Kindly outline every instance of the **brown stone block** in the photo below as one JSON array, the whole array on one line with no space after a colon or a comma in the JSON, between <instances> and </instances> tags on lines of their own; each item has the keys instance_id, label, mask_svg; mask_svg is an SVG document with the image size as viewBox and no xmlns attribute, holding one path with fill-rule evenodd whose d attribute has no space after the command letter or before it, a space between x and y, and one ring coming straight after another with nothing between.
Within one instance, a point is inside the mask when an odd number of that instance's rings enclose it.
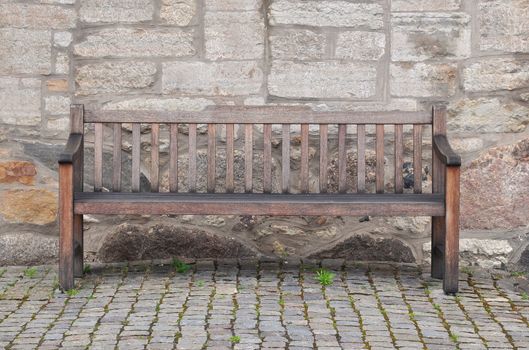
<instances>
[{"instance_id":1,"label":"brown stone block","mask_svg":"<svg viewBox=\"0 0 529 350\"><path fill-rule=\"evenodd\" d=\"M0 196L0 213L7 222L14 223L24 223L42 225L52 223L56 220L58 202L56 193L43 189L34 189L26 190L19 189L4 191Z\"/></svg>"},{"instance_id":2,"label":"brown stone block","mask_svg":"<svg viewBox=\"0 0 529 350\"><path fill-rule=\"evenodd\" d=\"M24 161L9 161L5 162L0 162L0 183L10 183L17 182L26 185L33 185L37 172L34 164L30 162Z\"/></svg>"}]
</instances>

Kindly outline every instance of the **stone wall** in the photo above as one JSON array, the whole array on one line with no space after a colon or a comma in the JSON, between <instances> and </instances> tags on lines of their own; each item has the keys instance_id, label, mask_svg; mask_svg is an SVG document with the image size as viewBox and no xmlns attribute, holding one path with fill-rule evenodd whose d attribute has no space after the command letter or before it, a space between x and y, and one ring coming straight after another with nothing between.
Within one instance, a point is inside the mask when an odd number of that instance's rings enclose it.
<instances>
[{"instance_id":1,"label":"stone wall","mask_svg":"<svg viewBox=\"0 0 529 350\"><path fill-rule=\"evenodd\" d=\"M529 0L362 0L54 0L26 1L2 0L0 10L0 250L12 252L0 264L54 258L56 246L56 200L57 178L55 159L68 134L68 111L70 102L83 103L89 108L126 109L199 110L214 104L251 105L276 104L304 104L319 110L427 110L432 102L445 101L449 104L449 133L451 141L464 158L462 216L464 257L470 262L497 267L517 260L527 246L529 189L529 39ZM429 219L349 219L325 218L317 220L270 218L206 218L132 218L144 227L161 224L197 227L222 235L234 236L252 250L268 254L370 258L357 252L372 248L374 258L410 261L423 259L428 253ZM90 254L97 257L98 245L121 219L88 218L87 240ZM25 248L31 253L28 259L23 258ZM351 251L343 241L358 249ZM498 250L484 249L497 244ZM108 234L106 250L113 234Z\"/></svg>"}]
</instances>

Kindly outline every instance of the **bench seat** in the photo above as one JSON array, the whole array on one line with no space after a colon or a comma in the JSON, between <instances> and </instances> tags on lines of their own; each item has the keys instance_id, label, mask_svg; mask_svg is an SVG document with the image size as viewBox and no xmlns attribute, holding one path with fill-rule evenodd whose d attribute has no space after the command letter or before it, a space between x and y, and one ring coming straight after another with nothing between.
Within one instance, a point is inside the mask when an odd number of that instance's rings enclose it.
<instances>
[{"instance_id":1,"label":"bench seat","mask_svg":"<svg viewBox=\"0 0 529 350\"><path fill-rule=\"evenodd\" d=\"M321 215L344 216L382 215L391 216L442 216L445 210L443 194L397 194L391 193L381 194L303 194L215 193L150 193L146 192L136 193L110 192L77 192L74 197L74 210L76 214L151 214L198 215L202 214L221 215L300 215L317 216Z\"/></svg>"}]
</instances>

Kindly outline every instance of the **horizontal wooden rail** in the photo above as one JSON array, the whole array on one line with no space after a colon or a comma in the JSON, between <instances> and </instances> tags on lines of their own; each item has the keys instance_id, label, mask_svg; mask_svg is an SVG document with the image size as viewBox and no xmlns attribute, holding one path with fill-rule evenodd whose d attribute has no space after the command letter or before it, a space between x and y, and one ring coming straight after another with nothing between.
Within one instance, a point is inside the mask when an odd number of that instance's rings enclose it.
<instances>
[{"instance_id":1,"label":"horizontal wooden rail","mask_svg":"<svg viewBox=\"0 0 529 350\"><path fill-rule=\"evenodd\" d=\"M210 123L223 124L227 123L244 124L363 124L432 124L432 115L428 112L404 112L400 111L378 112L336 112L314 111L309 108L299 107L281 107L277 106L255 107L213 106L202 111L141 111L119 110L89 110L85 111L84 123L91 123L112 122L131 123L139 122L146 123Z\"/></svg>"},{"instance_id":2,"label":"horizontal wooden rail","mask_svg":"<svg viewBox=\"0 0 529 350\"><path fill-rule=\"evenodd\" d=\"M358 216L366 215L389 216L401 215L418 216L439 216L444 214L444 194L300 194L296 195L276 194L247 194L243 193L227 194L187 193L183 194L165 193L119 193L105 192L91 193L84 193L75 193L74 208L76 214L169 214L178 215L182 214L197 215L203 214L220 215L280 215L284 216L297 215L318 216L323 214L331 216L343 216L347 215Z\"/></svg>"}]
</instances>

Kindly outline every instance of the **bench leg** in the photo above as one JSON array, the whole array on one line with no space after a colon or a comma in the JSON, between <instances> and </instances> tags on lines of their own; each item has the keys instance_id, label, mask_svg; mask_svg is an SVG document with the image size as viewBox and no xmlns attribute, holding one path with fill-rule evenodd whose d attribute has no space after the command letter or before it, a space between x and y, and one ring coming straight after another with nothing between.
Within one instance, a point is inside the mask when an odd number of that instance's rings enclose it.
<instances>
[{"instance_id":1,"label":"bench leg","mask_svg":"<svg viewBox=\"0 0 529 350\"><path fill-rule=\"evenodd\" d=\"M431 234L431 277L438 279L442 279L444 275L444 245L446 228L445 227L445 216L441 217L432 217Z\"/></svg>"},{"instance_id":2,"label":"bench leg","mask_svg":"<svg viewBox=\"0 0 529 350\"><path fill-rule=\"evenodd\" d=\"M83 260L84 256L83 255L83 216L81 215L74 214L73 219L73 241L74 247L73 251L74 257L73 256L74 264L74 277L82 277L84 269Z\"/></svg>"},{"instance_id":3,"label":"bench leg","mask_svg":"<svg viewBox=\"0 0 529 350\"><path fill-rule=\"evenodd\" d=\"M74 244L74 225L73 202L73 168L71 164L61 164L59 167L59 222L60 238L59 243L60 247L59 256L59 281L60 287L64 291L74 288L74 256L73 252Z\"/></svg>"},{"instance_id":4,"label":"bench leg","mask_svg":"<svg viewBox=\"0 0 529 350\"><path fill-rule=\"evenodd\" d=\"M445 247L443 290L448 294L453 294L458 292L459 273L459 228L460 206L460 167L448 167L446 170L446 215L445 219L446 231L444 249Z\"/></svg>"}]
</instances>

